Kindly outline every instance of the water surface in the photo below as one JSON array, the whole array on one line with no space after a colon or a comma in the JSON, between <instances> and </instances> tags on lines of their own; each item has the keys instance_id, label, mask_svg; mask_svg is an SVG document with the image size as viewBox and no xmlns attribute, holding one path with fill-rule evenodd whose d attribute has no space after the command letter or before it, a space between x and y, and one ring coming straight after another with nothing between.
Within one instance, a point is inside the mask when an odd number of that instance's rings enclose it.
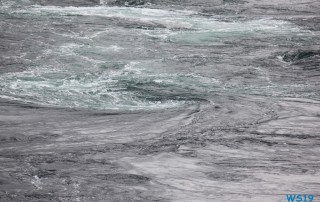
<instances>
[{"instance_id":1,"label":"water surface","mask_svg":"<svg viewBox=\"0 0 320 202\"><path fill-rule=\"evenodd\" d=\"M168 1L77 1L67 2L31 1L5 1L0 4L0 42L1 46L0 75L0 199L6 201L276 201L284 201L287 193L307 193L319 198L319 116L320 112L319 87L319 25L318 2L307 1L303 4L281 1L274 3L259 1L204 1L175 3Z\"/></svg>"}]
</instances>

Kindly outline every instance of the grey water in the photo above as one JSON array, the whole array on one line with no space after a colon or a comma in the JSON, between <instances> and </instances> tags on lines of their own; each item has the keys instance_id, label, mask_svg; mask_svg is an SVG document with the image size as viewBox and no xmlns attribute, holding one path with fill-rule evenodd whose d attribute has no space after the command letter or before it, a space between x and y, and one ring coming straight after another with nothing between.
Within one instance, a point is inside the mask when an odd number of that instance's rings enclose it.
<instances>
[{"instance_id":1,"label":"grey water","mask_svg":"<svg viewBox=\"0 0 320 202\"><path fill-rule=\"evenodd\" d=\"M119 0L82 0L64 1L34 0L0 1L0 201L220 201L286 201L286 194L314 194L314 201L320 201L320 79L320 2L311 0L275 1L200 0L196 1L148 0L123 1Z\"/></svg>"}]
</instances>

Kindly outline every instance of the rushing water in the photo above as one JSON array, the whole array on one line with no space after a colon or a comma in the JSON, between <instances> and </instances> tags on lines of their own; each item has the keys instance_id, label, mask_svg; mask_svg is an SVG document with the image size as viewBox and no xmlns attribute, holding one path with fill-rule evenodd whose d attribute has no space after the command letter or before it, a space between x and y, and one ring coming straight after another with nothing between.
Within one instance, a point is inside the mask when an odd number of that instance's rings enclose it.
<instances>
[{"instance_id":1,"label":"rushing water","mask_svg":"<svg viewBox=\"0 0 320 202\"><path fill-rule=\"evenodd\" d=\"M287 193L302 193L319 194L319 160L319 94L319 31L315 22L313 28L302 26L298 11L288 9L293 17L289 18L278 13L256 15L256 10L265 7L280 12L271 6L233 1L220 1L214 6L210 3L168 6L167 2L119 1L82 1L67 3L26 1L5 1L0 4L1 63L0 86L1 110L0 118L2 137L0 186L2 193L0 199L17 201L21 200L86 201L197 201L261 201L284 200ZM252 13L238 15L241 4L245 10L247 3ZM306 21L320 18L310 14ZM299 155L303 164L298 166L296 159ZM294 187L297 181L302 183L303 187ZM219 13L209 11L218 7ZM233 15L220 14L232 11Z\"/></svg>"},{"instance_id":2,"label":"rushing water","mask_svg":"<svg viewBox=\"0 0 320 202\"><path fill-rule=\"evenodd\" d=\"M234 89L245 89L243 93L279 94L271 82L261 87L253 86L241 86L229 84L214 75L208 77L189 70L187 66L180 65L175 62L177 56L173 54L163 57L161 53L157 54L155 52L165 49L170 51L177 48L188 49L191 45L204 46L221 45L239 38L258 38L273 37L277 38L289 36L308 36L312 34L288 22L269 19L243 20L223 22L213 17L204 17L195 12L181 11L169 11L157 9L112 7L73 7L33 6L26 9L3 10L3 18L13 18L34 19L39 23L43 32L49 37L50 42L42 42L42 49L38 51L36 57L31 60L26 53L19 59L26 67L26 71L3 74L0 79L2 97L20 101L48 105L55 105L63 107L73 107L103 109L143 109L173 107L189 103L197 99L201 99L209 93L234 91ZM60 30L52 27L53 21L59 20L59 24L71 22L75 19L79 20L83 18L89 18L105 25L95 29L81 25L81 32L61 33L68 30ZM117 24L109 25L109 21L120 21L127 24L134 23L140 27L127 28ZM159 50L153 44L159 44ZM199 58L208 56L199 54ZM213 60L212 68L216 68ZM286 88L281 86L276 88Z\"/></svg>"}]
</instances>

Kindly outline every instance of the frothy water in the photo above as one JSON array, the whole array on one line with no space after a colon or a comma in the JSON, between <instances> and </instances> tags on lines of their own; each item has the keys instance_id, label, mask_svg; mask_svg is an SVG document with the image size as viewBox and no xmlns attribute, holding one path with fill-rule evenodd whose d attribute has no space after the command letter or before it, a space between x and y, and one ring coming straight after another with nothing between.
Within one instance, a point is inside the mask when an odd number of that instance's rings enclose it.
<instances>
[{"instance_id":1,"label":"frothy water","mask_svg":"<svg viewBox=\"0 0 320 202\"><path fill-rule=\"evenodd\" d=\"M104 67L101 71L91 72L84 72L78 73L59 69L39 68L27 71L16 73L9 73L0 78L2 92L5 97L10 97L22 101L61 106L66 107L73 107L103 109L147 109L173 107L189 103L196 99L193 92L204 92L208 90L205 88L218 82L213 79L202 78L192 75L166 74L155 74L139 67L140 63L133 62L125 65L116 64L112 67Z\"/></svg>"},{"instance_id":2,"label":"frothy water","mask_svg":"<svg viewBox=\"0 0 320 202\"><path fill-rule=\"evenodd\" d=\"M224 44L225 42L243 38L271 36L278 37L288 35L299 35L307 33L287 22L265 19L242 21L223 22L213 18L207 18L190 11L169 11L156 9L138 8L104 7L74 7L34 6L27 9L5 10L7 15L34 18L46 22L53 18L59 18L67 22L74 17L88 16L116 20L129 23L143 24L133 29L128 29L117 27L110 28L106 25L97 31L88 29L85 33L60 33L48 25L47 29L62 39L55 38L53 43L47 44L33 60L22 58L27 68L24 72L8 73L0 76L1 98L16 100L44 105L53 105L63 107L68 107L102 109L155 109L181 106L205 99L207 93L222 92L236 92L256 94L280 94L288 87L268 86L261 87L253 86L234 86L224 82L220 82L218 78L189 73L183 70L186 66L171 72L162 71L161 69L168 69L169 64L159 55L154 60L144 59L154 47L149 44L149 49L138 43L142 39L168 45L182 46L195 45L203 46ZM116 37L125 39L111 42ZM140 39L136 43L135 38Z\"/></svg>"}]
</instances>

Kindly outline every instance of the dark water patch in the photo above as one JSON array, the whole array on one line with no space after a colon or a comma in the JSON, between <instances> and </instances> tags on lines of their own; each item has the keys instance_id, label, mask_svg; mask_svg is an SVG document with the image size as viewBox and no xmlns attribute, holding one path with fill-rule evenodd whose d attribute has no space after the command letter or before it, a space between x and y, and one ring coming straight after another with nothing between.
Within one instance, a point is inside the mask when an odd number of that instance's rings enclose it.
<instances>
[{"instance_id":1,"label":"dark water patch","mask_svg":"<svg viewBox=\"0 0 320 202\"><path fill-rule=\"evenodd\" d=\"M205 16L212 15L234 15L238 12L236 11L231 9L221 8L211 8L209 9L203 9L201 12L201 14Z\"/></svg>"},{"instance_id":2,"label":"dark water patch","mask_svg":"<svg viewBox=\"0 0 320 202\"><path fill-rule=\"evenodd\" d=\"M248 1L238 0L222 0L223 4L243 4L248 3Z\"/></svg>"},{"instance_id":3,"label":"dark water patch","mask_svg":"<svg viewBox=\"0 0 320 202\"><path fill-rule=\"evenodd\" d=\"M37 142L48 141L60 137L60 135L58 134L47 132L43 133L35 134L32 135L18 134L5 134L0 137L0 144L3 143L12 143L17 142L15 143L22 142Z\"/></svg>"},{"instance_id":4,"label":"dark water patch","mask_svg":"<svg viewBox=\"0 0 320 202\"><path fill-rule=\"evenodd\" d=\"M302 175L311 174L313 175L317 173L317 169L318 170L320 166L316 164L313 164L307 163L299 165L300 164L292 163L294 164L286 165L284 166L279 168L280 171L289 174Z\"/></svg>"},{"instance_id":5,"label":"dark water patch","mask_svg":"<svg viewBox=\"0 0 320 202\"><path fill-rule=\"evenodd\" d=\"M314 139L315 140L320 140L320 136L319 138L318 135L314 134L316 135L308 134L299 134L283 133L277 133L276 131L271 133L257 132L250 132L253 134L268 136L273 137L279 137L294 138L304 140Z\"/></svg>"},{"instance_id":6,"label":"dark water patch","mask_svg":"<svg viewBox=\"0 0 320 202\"><path fill-rule=\"evenodd\" d=\"M20 162L29 164L36 168L36 173L32 172L28 174L32 176L37 175L39 178L42 172L44 176L45 175L55 174L58 170L62 170L74 165L87 166L95 165L96 166L102 166L106 169L116 170L120 168L118 164L112 162L107 158L96 157L95 155L101 155L102 151L101 150L89 149L87 150L83 148L79 151L65 152L46 154L30 154L4 155L4 157L14 159ZM111 150L106 150L102 152L107 154Z\"/></svg>"},{"instance_id":7,"label":"dark water patch","mask_svg":"<svg viewBox=\"0 0 320 202\"><path fill-rule=\"evenodd\" d=\"M153 143L149 145L145 145L140 149L139 154L143 155L144 154L152 154L164 152L177 152L179 147L179 143L177 142L169 142L163 141L165 142L160 141L162 142L154 143Z\"/></svg>"},{"instance_id":8,"label":"dark water patch","mask_svg":"<svg viewBox=\"0 0 320 202\"><path fill-rule=\"evenodd\" d=\"M215 181L232 182L239 182L247 180L253 181L253 180L252 176L247 175L243 174L232 173L224 172L210 172L205 174L211 179Z\"/></svg>"},{"instance_id":9,"label":"dark water patch","mask_svg":"<svg viewBox=\"0 0 320 202\"><path fill-rule=\"evenodd\" d=\"M119 173L115 174L99 174L93 175L97 178L103 180L109 181L115 183L130 185L142 184L147 182L151 180L149 179L151 178L140 175L130 174Z\"/></svg>"},{"instance_id":10,"label":"dark water patch","mask_svg":"<svg viewBox=\"0 0 320 202\"><path fill-rule=\"evenodd\" d=\"M8 181L6 180L0 179L0 185L8 184Z\"/></svg>"},{"instance_id":11,"label":"dark water patch","mask_svg":"<svg viewBox=\"0 0 320 202\"><path fill-rule=\"evenodd\" d=\"M246 144L251 145L256 144L261 145L265 145L270 147L276 145L280 144L279 142L273 141L264 140L256 138L246 137L241 137L243 138L239 138L235 140L234 139L235 143L240 144Z\"/></svg>"},{"instance_id":12,"label":"dark water patch","mask_svg":"<svg viewBox=\"0 0 320 202\"><path fill-rule=\"evenodd\" d=\"M111 5L124 6L140 6L146 4L147 2L151 2L150 1L144 0L116 0L114 1L110 2L112 3L107 3Z\"/></svg>"},{"instance_id":13,"label":"dark water patch","mask_svg":"<svg viewBox=\"0 0 320 202\"><path fill-rule=\"evenodd\" d=\"M130 142L132 143L115 143L102 146L100 146L94 147L90 149L90 152L96 153L100 153L117 152L127 152L125 151L137 152L142 148L142 144L144 143L134 142Z\"/></svg>"},{"instance_id":14,"label":"dark water patch","mask_svg":"<svg viewBox=\"0 0 320 202\"><path fill-rule=\"evenodd\" d=\"M244 70L236 72L231 76L233 76L237 77L238 76L242 77L246 79L255 79L261 74L257 69L251 68L249 68Z\"/></svg>"},{"instance_id":15,"label":"dark water patch","mask_svg":"<svg viewBox=\"0 0 320 202\"><path fill-rule=\"evenodd\" d=\"M55 195L53 195L49 193L39 193L35 192L33 193L28 193L24 195L25 199L26 200L28 201L32 200L32 202L42 202L49 201L47 202L53 201L57 201L59 197L58 197Z\"/></svg>"},{"instance_id":16,"label":"dark water patch","mask_svg":"<svg viewBox=\"0 0 320 202\"><path fill-rule=\"evenodd\" d=\"M31 0L29 1L33 3L32 4L44 6L80 6L95 6L100 5L100 0Z\"/></svg>"},{"instance_id":17,"label":"dark water patch","mask_svg":"<svg viewBox=\"0 0 320 202\"><path fill-rule=\"evenodd\" d=\"M55 176L57 174L57 170L53 169L40 169L36 171L35 171L31 173L30 172L31 176L36 176L40 178L46 178Z\"/></svg>"},{"instance_id":18,"label":"dark water patch","mask_svg":"<svg viewBox=\"0 0 320 202\"><path fill-rule=\"evenodd\" d=\"M115 116L123 114L122 112L102 112L96 111L98 112L90 113L91 116Z\"/></svg>"},{"instance_id":19,"label":"dark water patch","mask_svg":"<svg viewBox=\"0 0 320 202\"><path fill-rule=\"evenodd\" d=\"M320 56L320 50L298 50L296 51L291 51L284 54L283 59L284 61L289 62L295 62L312 57L316 56Z\"/></svg>"},{"instance_id":20,"label":"dark water patch","mask_svg":"<svg viewBox=\"0 0 320 202\"><path fill-rule=\"evenodd\" d=\"M187 56L177 56L173 59L169 58L170 59L165 59L165 61L168 61L173 60L171 61L176 62L183 63L184 65L193 66L191 67L203 66L207 65L213 62L217 62L217 61L221 60L221 57L217 56L211 56L195 55L189 55Z\"/></svg>"},{"instance_id":21,"label":"dark water patch","mask_svg":"<svg viewBox=\"0 0 320 202\"><path fill-rule=\"evenodd\" d=\"M179 141L169 138L163 138L165 139L148 141L148 140L141 142L132 142L120 144L110 144L93 148L92 147L92 152L100 153L117 152L126 152L130 151L130 153L135 154L143 155L148 154L154 154L164 152L177 152L177 151L179 147Z\"/></svg>"},{"instance_id":22,"label":"dark water patch","mask_svg":"<svg viewBox=\"0 0 320 202\"><path fill-rule=\"evenodd\" d=\"M116 25L121 27L121 26L125 28L132 29L150 30L161 29L168 28L164 25L159 23L151 22L153 23L145 23L136 21L132 21L128 20L124 21L123 19L119 18L120 19L113 18L112 19Z\"/></svg>"},{"instance_id":23,"label":"dark water patch","mask_svg":"<svg viewBox=\"0 0 320 202\"><path fill-rule=\"evenodd\" d=\"M85 164L95 164L108 165L112 165L110 166L115 165L106 159L87 159L83 162L85 162ZM113 167L116 168L116 166Z\"/></svg>"},{"instance_id":24,"label":"dark water patch","mask_svg":"<svg viewBox=\"0 0 320 202\"><path fill-rule=\"evenodd\" d=\"M51 106L39 105L31 103L19 101L13 100L8 100L1 98L0 99L0 105L3 105L7 106L20 108L28 110L39 110L62 111L67 111L71 113L72 112L78 112L79 110L80 109L74 108L66 108L54 106Z\"/></svg>"},{"instance_id":25,"label":"dark water patch","mask_svg":"<svg viewBox=\"0 0 320 202\"><path fill-rule=\"evenodd\" d=\"M282 5L276 5L278 6L272 5L268 5L264 4L266 5L257 5L255 6L251 9L246 9L245 13L249 13L253 12L258 13L265 13L271 15L280 15L278 16L285 15L293 15L291 14L308 15L315 14L316 11L315 10L301 7L302 8L284 6Z\"/></svg>"},{"instance_id":26,"label":"dark water patch","mask_svg":"<svg viewBox=\"0 0 320 202\"><path fill-rule=\"evenodd\" d=\"M38 166L41 164L52 164L61 162L66 163L77 163L80 161L77 155L64 154L56 153L53 153L49 154L20 154L17 156L7 156L8 158L12 158L17 159L18 156L20 160L24 162L30 163L32 165L37 167Z\"/></svg>"},{"instance_id":27,"label":"dark water patch","mask_svg":"<svg viewBox=\"0 0 320 202\"><path fill-rule=\"evenodd\" d=\"M155 102L163 102L168 100L177 101L187 101L206 102L207 100L203 98L199 98L190 93L188 93L184 94L175 92L171 92L170 89L166 90L156 90L158 89L150 90L144 89L131 87L130 89L132 89L139 90L139 94L137 96L138 98L148 100L146 101Z\"/></svg>"},{"instance_id":28,"label":"dark water patch","mask_svg":"<svg viewBox=\"0 0 320 202\"><path fill-rule=\"evenodd\" d=\"M191 145L197 147L205 147L208 143L217 141L212 138L212 137L201 135L197 133L193 134L191 132L187 134L176 134L173 136L167 136L160 139L149 142L146 142L140 145L139 148L138 152L140 155L153 154L165 152L170 152L179 153L179 147L182 145ZM193 154L194 157L197 154ZM221 142L223 141L222 139Z\"/></svg>"}]
</instances>

